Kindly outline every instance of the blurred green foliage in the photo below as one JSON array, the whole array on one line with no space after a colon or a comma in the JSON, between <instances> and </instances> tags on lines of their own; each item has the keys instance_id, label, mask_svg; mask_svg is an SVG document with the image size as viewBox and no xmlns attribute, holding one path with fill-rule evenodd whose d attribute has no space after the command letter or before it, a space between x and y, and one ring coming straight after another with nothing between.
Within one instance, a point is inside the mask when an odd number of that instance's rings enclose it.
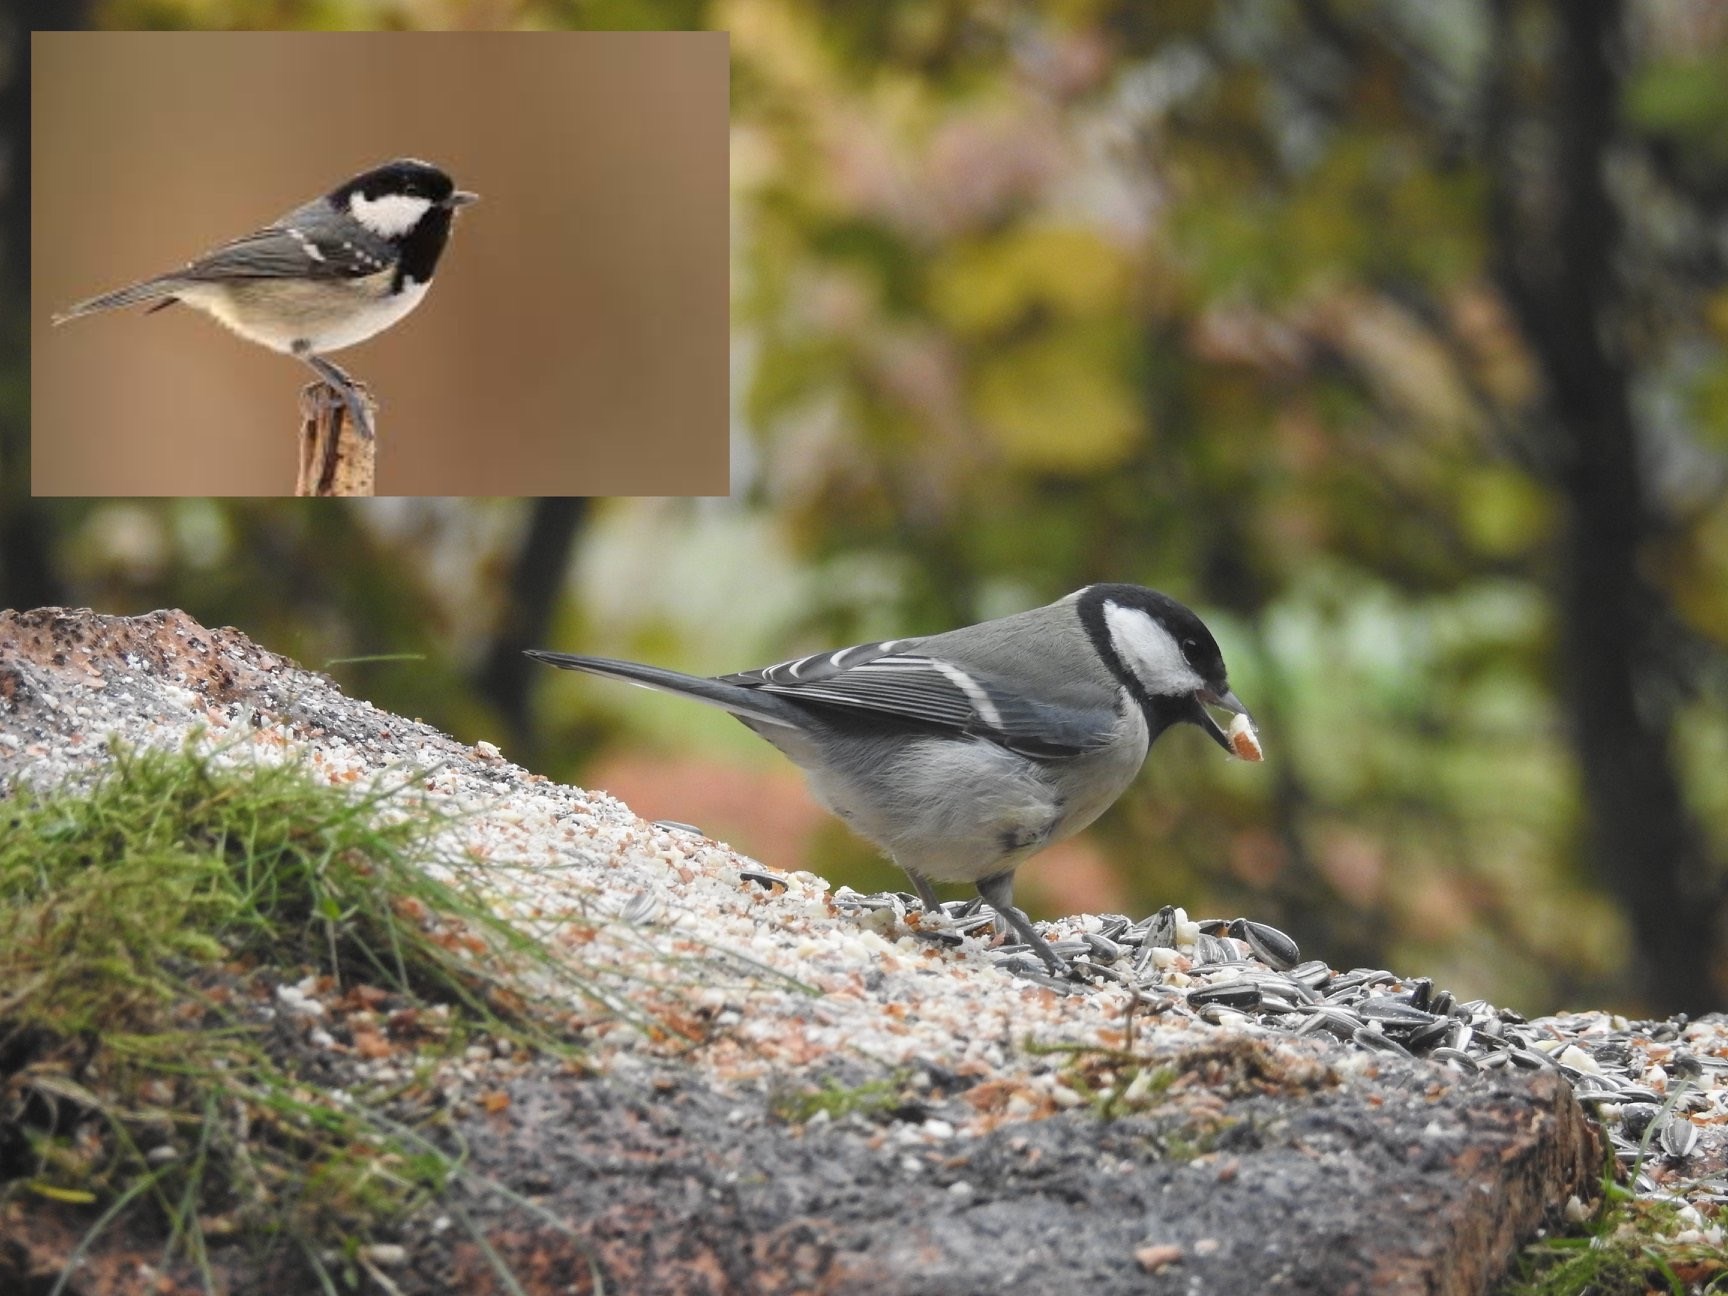
<instances>
[{"instance_id":1,"label":"blurred green foliage","mask_svg":"<svg viewBox=\"0 0 1728 1296\"><path fill-rule=\"evenodd\" d=\"M1569 507L1547 427L1540 368L1495 279L1507 250L1489 160L1500 131L1542 156L1541 122L1510 122L1494 74L1549 75L1555 7L1376 0L733 1L729 3L256 3L252 0L112 0L100 13L113 25L639 26L659 22L723 27L732 33L737 467L732 501L608 501L588 518L553 643L718 672L858 639L929 631L1044 601L1097 578L1164 588L1205 613L1266 736L1268 765L1246 771L1175 735L1094 836L1117 866L1122 902L1139 911L1169 901L1276 922L1333 963L1388 962L1535 1009L1566 1002L1634 1005L1632 934L1608 887L1580 866L1583 817L1553 596ZM1671 755L1714 864L1698 891L1720 902L1728 843L1728 504L1728 301L1720 229L1728 214L1728 13L1649 0L1630 5L1621 135L1600 141L1625 223L1626 346L1661 540L1639 555L1673 625L1665 684L1684 699ZM496 733L468 679L507 608L499 589L525 510L515 502L329 505L191 502L57 505L51 516L56 567L71 598L121 612L172 602L306 659L413 650L425 661L342 669L355 691L476 738ZM525 752L574 777L605 748L637 744L743 762L752 739L724 722L623 690L545 683ZM824 832L809 866L844 875L865 852ZM1553 201L1537 179L1522 200Z\"/></svg>"}]
</instances>

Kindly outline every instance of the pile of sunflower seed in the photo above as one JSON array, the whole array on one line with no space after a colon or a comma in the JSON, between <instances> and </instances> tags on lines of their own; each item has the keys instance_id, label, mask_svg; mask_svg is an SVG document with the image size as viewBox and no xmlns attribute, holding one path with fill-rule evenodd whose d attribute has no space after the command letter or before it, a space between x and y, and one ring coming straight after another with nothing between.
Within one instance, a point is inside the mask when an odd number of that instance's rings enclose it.
<instances>
[{"instance_id":1,"label":"pile of sunflower seed","mask_svg":"<svg viewBox=\"0 0 1728 1296\"><path fill-rule=\"evenodd\" d=\"M1407 978L1382 969L1332 970L1323 960L1302 960L1296 941L1272 926L1244 918L1190 920L1181 909L1169 906L1137 922L1122 915L1082 916L1061 925L1078 931L1051 944L1070 969L1068 980L1052 976L1027 945L1010 944L991 951L999 967L1063 993L1085 993L1089 985L1117 982L1160 1011L1187 1011L1212 1024L1249 1024L1298 1036L1326 1036L1346 1047L1428 1060L1462 1075L1550 1068L1569 1080L1578 1099L1599 1123L1639 1193L1669 1195L1700 1206L1728 1203L1728 1020L1690 1023L1686 1017L1637 1024L1605 1013L1573 1014L1532 1020L1482 999L1461 1001L1426 978ZM918 936L955 946L972 936L988 938L995 914L975 899L943 905L940 920L925 916ZM842 886L833 897L843 915L891 909L901 921L918 902L905 894L862 895Z\"/></svg>"}]
</instances>

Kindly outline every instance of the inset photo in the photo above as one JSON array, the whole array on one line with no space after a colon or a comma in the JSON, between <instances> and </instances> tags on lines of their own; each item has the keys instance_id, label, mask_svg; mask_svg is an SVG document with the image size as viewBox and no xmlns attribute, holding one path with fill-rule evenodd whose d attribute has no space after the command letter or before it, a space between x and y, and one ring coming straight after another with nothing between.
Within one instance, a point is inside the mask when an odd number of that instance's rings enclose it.
<instances>
[{"instance_id":1,"label":"inset photo","mask_svg":"<svg viewBox=\"0 0 1728 1296\"><path fill-rule=\"evenodd\" d=\"M235 496L365 494L408 496L723 495L728 492L729 363L728 50L724 32L372 33L35 32L32 37L32 493L39 496Z\"/></svg>"}]
</instances>

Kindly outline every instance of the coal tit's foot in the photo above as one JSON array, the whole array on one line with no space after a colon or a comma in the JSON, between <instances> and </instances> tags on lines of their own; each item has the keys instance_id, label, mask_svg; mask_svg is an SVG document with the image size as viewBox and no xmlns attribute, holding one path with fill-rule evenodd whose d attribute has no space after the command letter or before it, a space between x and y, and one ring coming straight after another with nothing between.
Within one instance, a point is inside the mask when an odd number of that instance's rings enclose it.
<instances>
[{"instance_id":1,"label":"coal tit's foot","mask_svg":"<svg viewBox=\"0 0 1728 1296\"><path fill-rule=\"evenodd\" d=\"M1069 976L1069 968L1035 929L1030 919L1012 903L1012 872L1006 872L982 879L977 884L977 889L984 900L1022 943L1028 946L1055 976L1064 977Z\"/></svg>"},{"instance_id":2,"label":"coal tit's foot","mask_svg":"<svg viewBox=\"0 0 1728 1296\"><path fill-rule=\"evenodd\" d=\"M341 402L353 427L362 439L369 441L374 440L374 430L368 408L369 397L363 384L356 383L343 369L321 356L307 353L301 357L319 376L323 383Z\"/></svg>"}]
</instances>

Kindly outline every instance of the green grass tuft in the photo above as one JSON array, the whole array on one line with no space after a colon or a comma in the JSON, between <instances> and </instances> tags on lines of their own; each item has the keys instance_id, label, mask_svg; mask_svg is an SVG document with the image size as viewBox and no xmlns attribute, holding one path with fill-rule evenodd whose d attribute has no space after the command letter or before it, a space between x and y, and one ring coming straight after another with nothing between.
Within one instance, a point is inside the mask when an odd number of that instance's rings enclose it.
<instances>
[{"instance_id":1,"label":"green grass tuft","mask_svg":"<svg viewBox=\"0 0 1728 1296\"><path fill-rule=\"evenodd\" d=\"M416 1024L405 1059L420 1071L410 1089L424 1099L428 1070L475 1039L506 1037L535 1049L568 1050L510 986L525 966L572 983L541 947L491 914L478 891L427 872L440 822L421 807L397 818L380 812L396 789L356 795L325 785L298 764L229 768L192 752L117 754L114 766L93 789L0 801L0 1201L88 1210L93 1237L111 1224L144 1222L216 1289L208 1253L216 1239L239 1238L265 1265L298 1264L328 1278L329 1256L357 1256L363 1243L441 1193L462 1169L409 1124L416 1104L401 1093L337 1096L304 1076L330 1060L306 1042L304 1024L282 1017L277 988L315 977L323 999L354 994ZM438 1120L436 1101L425 1102L422 1118Z\"/></svg>"},{"instance_id":2,"label":"green grass tuft","mask_svg":"<svg viewBox=\"0 0 1728 1296\"><path fill-rule=\"evenodd\" d=\"M1526 1245L1494 1296L1642 1296L1665 1292L1672 1296L1723 1296L1728 1293L1728 1259L1717 1245L1676 1239L1683 1230L1679 1203L1639 1197L1626 1183L1636 1177L1648 1156L1657 1121L1652 1121L1641 1141L1639 1158L1623 1173L1611 1151L1605 1154L1600 1194L1590 1215L1570 1228L1549 1233ZM1728 1228L1728 1208L1699 1212L1705 1223ZM1686 1090L1683 1084L1670 1093L1661 1111L1661 1118L1669 1116Z\"/></svg>"},{"instance_id":3,"label":"green grass tuft","mask_svg":"<svg viewBox=\"0 0 1728 1296\"><path fill-rule=\"evenodd\" d=\"M848 1086L831 1077L824 1079L818 1087L777 1093L770 1099L770 1110L781 1119L792 1124L804 1124L821 1115L835 1122L856 1114L870 1119L890 1117L904 1110L918 1107L917 1101L909 1096L908 1078L902 1074Z\"/></svg>"}]
</instances>

